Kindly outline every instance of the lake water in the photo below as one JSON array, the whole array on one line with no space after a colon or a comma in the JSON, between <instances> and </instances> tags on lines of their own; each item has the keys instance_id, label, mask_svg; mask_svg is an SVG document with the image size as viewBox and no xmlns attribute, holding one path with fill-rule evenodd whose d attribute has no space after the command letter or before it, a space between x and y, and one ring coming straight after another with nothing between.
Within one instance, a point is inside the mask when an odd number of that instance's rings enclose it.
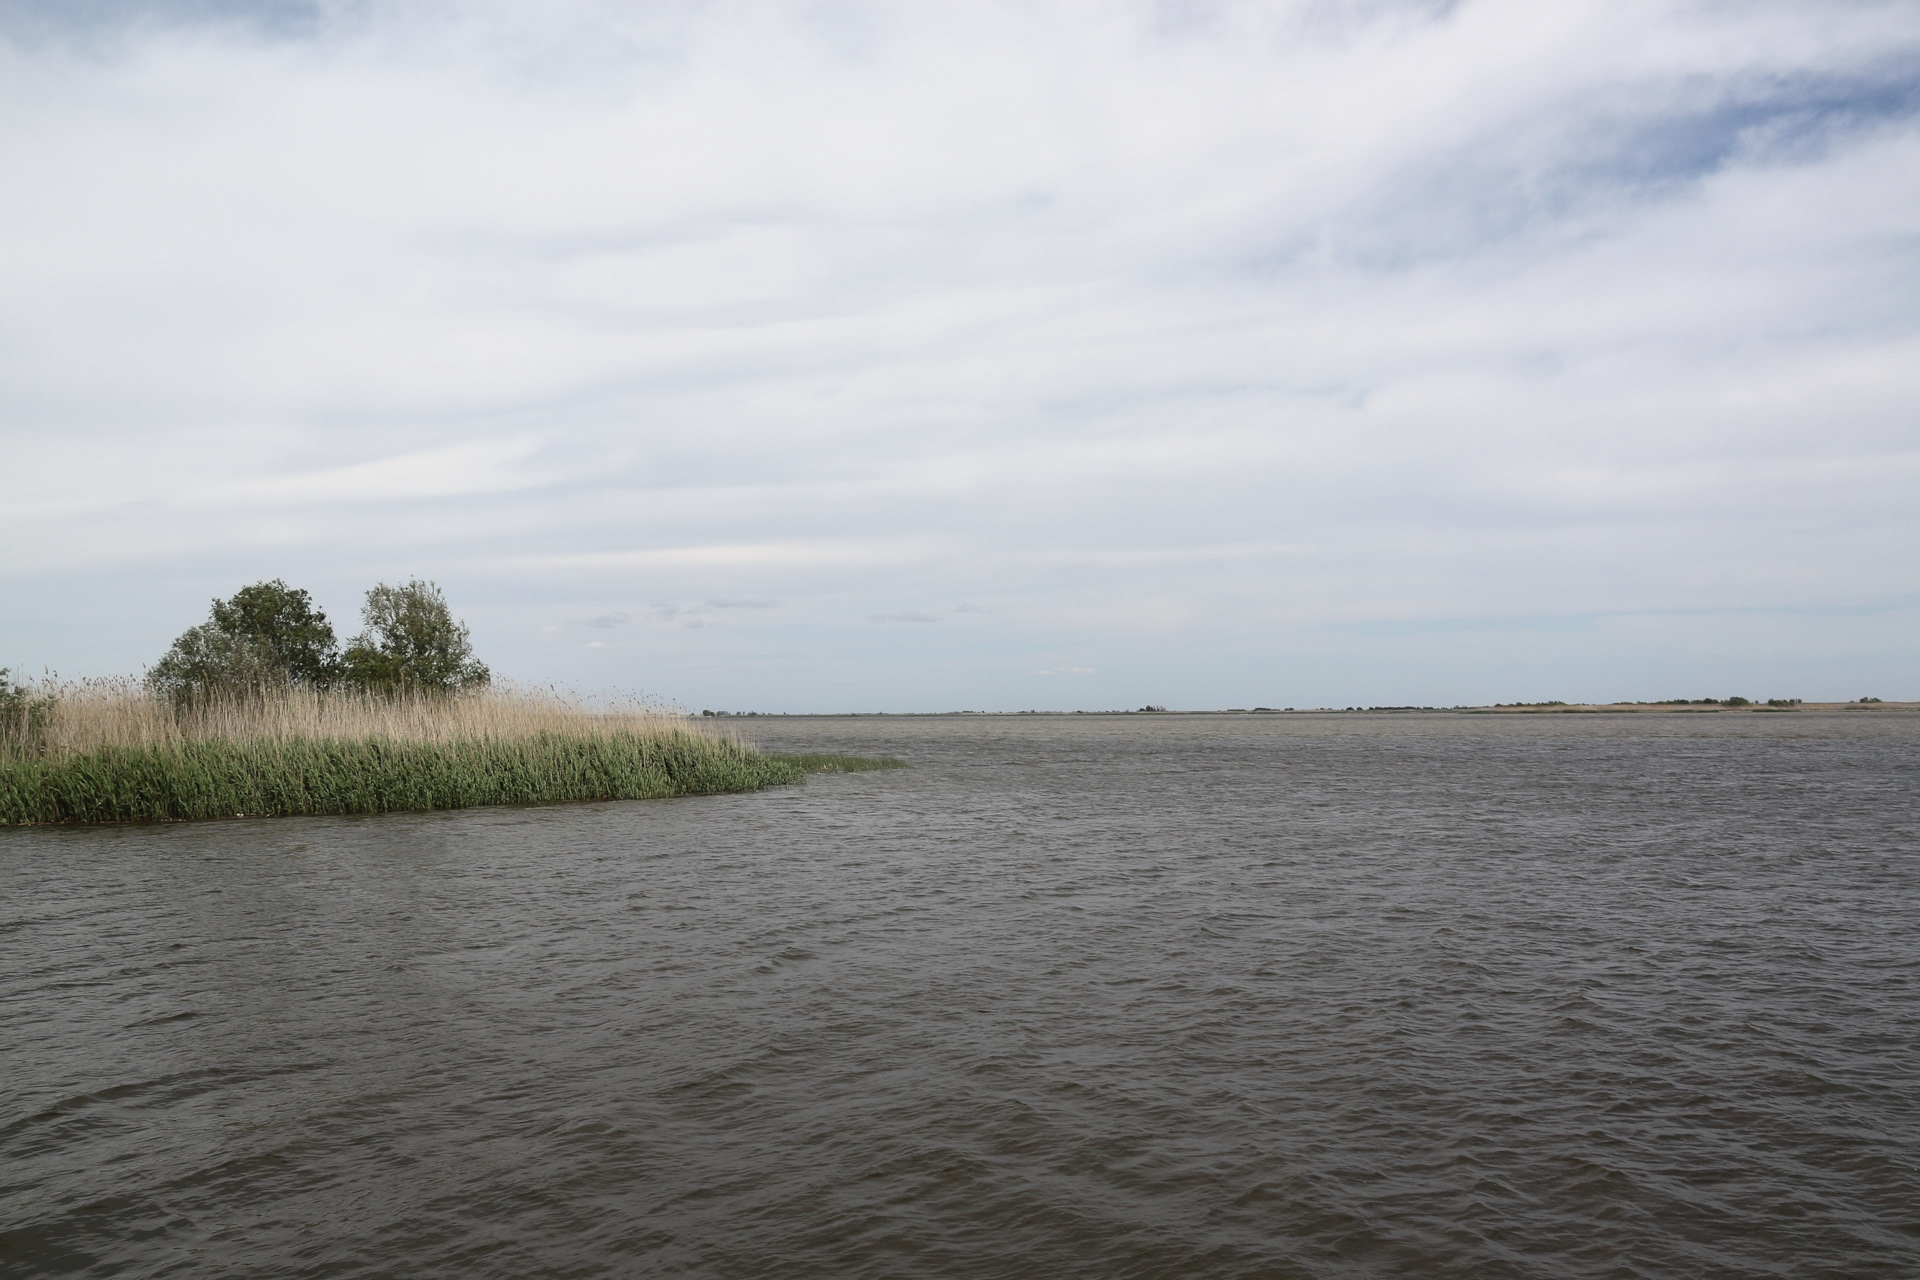
<instances>
[{"instance_id":1,"label":"lake water","mask_svg":"<svg viewBox=\"0 0 1920 1280\"><path fill-rule=\"evenodd\" d=\"M897 752L915 766L748 796L378 817L0 832L0 1266L5 1275L399 1277L1906 1277L1920 1267L1920 716L1852 715L984 717L748 720L734 727L771 748Z\"/></svg>"}]
</instances>

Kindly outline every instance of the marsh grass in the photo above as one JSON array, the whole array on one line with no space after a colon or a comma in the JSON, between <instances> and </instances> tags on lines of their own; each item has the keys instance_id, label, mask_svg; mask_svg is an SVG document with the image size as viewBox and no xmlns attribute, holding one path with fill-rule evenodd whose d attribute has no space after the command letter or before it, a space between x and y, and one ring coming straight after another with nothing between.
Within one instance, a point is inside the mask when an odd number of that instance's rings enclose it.
<instances>
[{"instance_id":1,"label":"marsh grass","mask_svg":"<svg viewBox=\"0 0 1920 1280\"><path fill-rule=\"evenodd\" d=\"M809 772L848 771L898 764L852 757L778 757L642 704L598 710L557 692L504 689L457 695L385 695L286 688L269 694L177 704L130 680L29 686L22 702L40 709L0 723L0 824L154 821L223 817L362 813L726 793L797 782Z\"/></svg>"},{"instance_id":2,"label":"marsh grass","mask_svg":"<svg viewBox=\"0 0 1920 1280\"><path fill-rule=\"evenodd\" d=\"M905 768L907 763L895 757L885 756L866 756L832 753L775 753L768 758L797 766L807 773L848 773Z\"/></svg>"}]
</instances>

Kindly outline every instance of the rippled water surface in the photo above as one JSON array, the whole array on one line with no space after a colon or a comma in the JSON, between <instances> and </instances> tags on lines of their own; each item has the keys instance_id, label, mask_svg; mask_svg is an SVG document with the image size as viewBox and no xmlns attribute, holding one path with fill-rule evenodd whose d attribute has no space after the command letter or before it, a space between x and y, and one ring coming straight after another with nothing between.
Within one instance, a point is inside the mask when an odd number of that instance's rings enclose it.
<instances>
[{"instance_id":1,"label":"rippled water surface","mask_svg":"<svg viewBox=\"0 0 1920 1280\"><path fill-rule=\"evenodd\" d=\"M744 722L770 748L898 752L915 767L742 797L359 818L0 833L0 1272L130 1276L1912 1277L1920 1274L1919 717L1799 714L1587 718L1423 716L905 718Z\"/></svg>"}]
</instances>

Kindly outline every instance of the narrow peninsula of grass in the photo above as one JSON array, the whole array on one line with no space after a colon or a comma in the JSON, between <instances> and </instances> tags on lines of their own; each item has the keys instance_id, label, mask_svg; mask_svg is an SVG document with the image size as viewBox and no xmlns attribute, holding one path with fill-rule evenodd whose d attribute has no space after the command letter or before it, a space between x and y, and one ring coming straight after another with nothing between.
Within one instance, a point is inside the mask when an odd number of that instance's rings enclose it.
<instances>
[{"instance_id":1,"label":"narrow peninsula of grass","mask_svg":"<svg viewBox=\"0 0 1920 1280\"><path fill-rule=\"evenodd\" d=\"M641 711L600 713L552 696L494 692L453 698L401 698L288 692L209 706L178 707L128 686L106 685L44 692L44 713L0 733L0 825L166 821L223 817L357 814L499 805L656 798L741 792L799 782L809 773L898 767L896 760L826 755L774 756L676 717Z\"/></svg>"},{"instance_id":2,"label":"narrow peninsula of grass","mask_svg":"<svg viewBox=\"0 0 1920 1280\"><path fill-rule=\"evenodd\" d=\"M794 766L806 773L847 773L907 768L906 762L895 757L885 756L876 757L828 753L774 753L766 758L780 763Z\"/></svg>"}]
</instances>

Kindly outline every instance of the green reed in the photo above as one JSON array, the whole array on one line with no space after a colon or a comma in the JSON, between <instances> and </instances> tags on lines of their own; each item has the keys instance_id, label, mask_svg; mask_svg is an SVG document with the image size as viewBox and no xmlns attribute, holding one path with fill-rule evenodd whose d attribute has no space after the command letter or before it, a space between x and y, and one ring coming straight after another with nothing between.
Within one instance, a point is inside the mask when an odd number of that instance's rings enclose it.
<instances>
[{"instance_id":1,"label":"green reed","mask_svg":"<svg viewBox=\"0 0 1920 1280\"><path fill-rule=\"evenodd\" d=\"M896 769L908 767L904 761L890 756L866 756L832 753L779 753L768 757L777 761L797 766L806 773L846 773Z\"/></svg>"},{"instance_id":2,"label":"green reed","mask_svg":"<svg viewBox=\"0 0 1920 1280\"><path fill-rule=\"evenodd\" d=\"M229 817L372 813L495 805L652 798L738 792L797 782L810 772L888 767L899 763L851 757L777 757L723 738L691 732L584 734L545 732L524 738L433 741L371 739L190 740L155 746L106 746L59 756L0 759L0 824L131 822Z\"/></svg>"},{"instance_id":3,"label":"green reed","mask_svg":"<svg viewBox=\"0 0 1920 1280\"><path fill-rule=\"evenodd\" d=\"M0 825L181 820L218 817L340 814L732 793L798 782L808 773L898 767L897 760L837 755L773 756L641 702L599 711L555 690L497 687L453 696L415 691L385 694L285 686L188 701L172 700L133 680L44 681L16 687L0 669Z\"/></svg>"}]
</instances>

